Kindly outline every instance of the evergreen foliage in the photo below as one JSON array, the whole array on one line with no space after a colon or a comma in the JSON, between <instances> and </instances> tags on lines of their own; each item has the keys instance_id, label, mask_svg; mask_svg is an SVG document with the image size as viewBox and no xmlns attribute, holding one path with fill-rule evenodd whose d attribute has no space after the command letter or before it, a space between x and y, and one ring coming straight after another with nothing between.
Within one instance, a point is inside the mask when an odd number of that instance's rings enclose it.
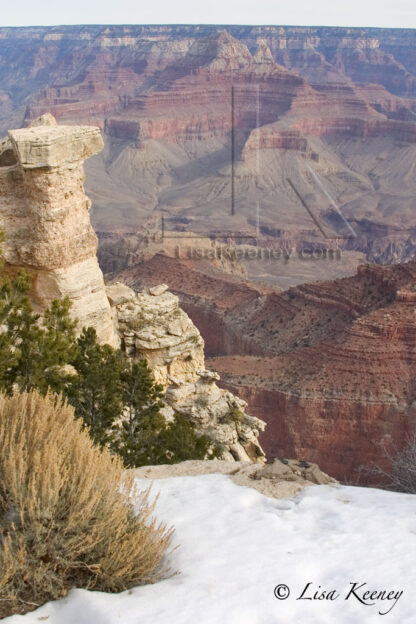
<instances>
[{"instance_id":1,"label":"evergreen foliage","mask_svg":"<svg viewBox=\"0 0 416 624\"><path fill-rule=\"evenodd\" d=\"M147 365L146 361L142 360L126 368L122 373L124 413L112 447L122 458L126 467L134 467L152 464L170 464L189 459L204 459L210 452L213 458L218 456L218 449L212 448L212 442L208 436L197 434L193 426L183 414L175 414L171 421L167 422L160 410L163 406L162 396L162 386L154 384L151 372Z\"/></svg>"},{"instance_id":2,"label":"evergreen foliage","mask_svg":"<svg viewBox=\"0 0 416 624\"><path fill-rule=\"evenodd\" d=\"M184 414L177 413L173 421L168 423L165 429L161 434L158 440L159 455L156 455L157 463L165 463L172 464L191 459L197 459L202 460L206 458L212 459L220 457L220 449L212 444L212 440L206 434L197 435L194 428Z\"/></svg>"},{"instance_id":3,"label":"evergreen foliage","mask_svg":"<svg viewBox=\"0 0 416 624\"><path fill-rule=\"evenodd\" d=\"M42 317L34 312L28 295L31 284L31 276L20 270L13 279L3 275L0 281L0 390L10 395L16 390L23 392L37 390L44 395L48 392L61 393L74 408L76 417L80 419L96 445L107 448L121 456L126 467L163 463L173 463L187 459L202 459L208 456L215 457L218 453L207 436L197 435L193 426L183 415L175 415L169 423L161 411L163 404L163 387L155 383L145 360L131 363L122 351L98 343L95 328L84 328L76 339L76 322L70 318L70 302L68 298L53 301Z\"/></svg>"},{"instance_id":4,"label":"evergreen foliage","mask_svg":"<svg viewBox=\"0 0 416 624\"><path fill-rule=\"evenodd\" d=\"M124 413L112 447L122 457L126 466L131 467L153 463L159 436L166 427L165 419L160 410L163 406L162 396L163 390L162 386L154 383L151 372L145 360L141 360L125 367L121 375L123 391L122 396L122 402L124 406Z\"/></svg>"},{"instance_id":5,"label":"evergreen foliage","mask_svg":"<svg viewBox=\"0 0 416 624\"><path fill-rule=\"evenodd\" d=\"M103 446L112 441L114 423L120 417L122 410L123 389L121 375L126 365L126 360L121 351L113 349L110 345L100 345L97 341L95 328L84 328L76 343L77 347L76 356L69 362L74 368L76 374L68 377L64 393L75 409L76 416L82 419L92 438L96 444Z\"/></svg>"}]
</instances>

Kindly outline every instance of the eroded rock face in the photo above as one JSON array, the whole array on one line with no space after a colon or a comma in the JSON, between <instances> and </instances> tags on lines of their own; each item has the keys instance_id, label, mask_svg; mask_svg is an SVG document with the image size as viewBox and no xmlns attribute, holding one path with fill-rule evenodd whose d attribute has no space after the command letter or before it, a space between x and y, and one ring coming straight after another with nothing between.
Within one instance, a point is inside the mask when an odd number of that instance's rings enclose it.
<instances>
[{"instance_id":1,"label":"eroded rock face","mask_svg":"<svg viewBox=\"0 0 416 624\"><path fill-rule=\"evenodd\" d=\"M90 222L89 213L90 201L85 195L83 185L84 175L83 160L99 152L103 145L99 128L84 126L58 126L52 115L47 114L34 121L29 128L10 131L8 137L0 142L0 228L6 233L3 254L8 271L13 272L22 267L32 275L33 281L31 296L35 307L41 312L47 308L53 299L68 296L72 302L72 312L79 322L79 329L88 325L95 328L100 342L122 347L133 360L146 359L157 382L166 388L166 415L169 419L176 411L187 415L201 433L207 433L220 448L224 459L265 462L265 455L258 442L259 432L264 429L263 421L244 414L246 403L215 384L219 375L204 370L204 342L197 328L178 304L178 297L168 291L168 286L159 284L137 293L123 283L113 284L106 289L96 256L97 239Z\"/></svg>"},{"instance_id":2,"label":"eroded rock face","mask_svg":"<svg viewBox=\"0 0 416 624\"><path fill-rule=\"evenodd\" d=\"M101 151L103 142L98 128L86 126L58 126L51 115L44 115L27 128L9 131L9 137L0 141L0 229L4 231L6 236L2 249L7 270L12 271L22 267L33 277L32 297L35 308L40 311L46 309L53 299L69 296L73 304L72 313L79 321L79 328L92 325L96 330L100 341L116 346L118 341L109 303L105 293L103 277L96 258L97 239L90 222L89 212L90 200L85 196L83 184L84 179L83 160Z\"/></svg>"},{"instance_id":3,"label":"eroded rock face","mask_svg":"<svg viewBox=\"0 0 416 624\"><path fill-rule=\"evenodd\" d=\"M216 383L219 379L218 373L205 370L204 355L204 342L198 330L188 316L179 306L178 297L167 291L167 285L158 285L137 293L124 284L118 282L107 287L108 298L115 312L123 348L132 359L146 359L153 372L155 380L166 388L166 401L165 415L169 420L176 413L182 413L192 422L198 432L208 434L220 448L222 459L232 461L249 461L260 463L265 462L265 455L258 441L259 433L264 430L264 421L245 414L246 403L227 390L219 388Z\"/></svg>"},{"instance_id":4,"label":"eroded rock face","mask_svg":"<svg viewBox=\"0 0 416 624\"><path fill-rule=\"evenodd\" d=\"M251 414L260 415L267 421L267 435L261 440L269 457L282 456L302 457L318 463L325 471L341 480L356 483L375 483L375 476L365 470L377 464L387 471L391 469L388 454L392 456L404 448L416 425L416 396L414 383L416 331L416 262L389 266L362 265L355 276L332 282L318 282L297 287L265 299L248 319L234 312L234 317L228 319L242 333L252 333L254 342L263 343L270 352L261 358L246 354L237 355L240 345L235 341L234 352L209 361L220 373L225 387L247 400Z\"/></svg>"},{"instance_id":5,"label":"eroded rock face","mask_svg":"<svg viewBox=\"0 0 416 624\"><path fill-rule=\"evenodd\" d=\"M156 382L167 386L170 378L178 377L183 382L195 382L198 378L198 371L204 369L204 342L198 330L184 311L179 308L178 297L167 291L167 286L161 285L138 293L119 282L107 287L107 296L116 313L123 348L132 359L146 359L153 372Z\"/></svg>"},{"instance_id":6,"label":"eroded rock face","mask_svg":"<svg viewBox=\"0 0 416 624\"><path fill-rule=\"evenodd\" d=\"M230 461L252 461L258 464L266 460L265 455L258 441L259 434L266 427L262 420L245 414L247 403L227 390L218 387L216 382L221 378L216 372L201 370L198 374L198 379L193 383L182 383L177 379L170 379L171 385L167 388L166 401L172 412L179 412L186 415L194 425L197 431L210 435L222 449L221 458Z\"/></svg>"}]
</instances>

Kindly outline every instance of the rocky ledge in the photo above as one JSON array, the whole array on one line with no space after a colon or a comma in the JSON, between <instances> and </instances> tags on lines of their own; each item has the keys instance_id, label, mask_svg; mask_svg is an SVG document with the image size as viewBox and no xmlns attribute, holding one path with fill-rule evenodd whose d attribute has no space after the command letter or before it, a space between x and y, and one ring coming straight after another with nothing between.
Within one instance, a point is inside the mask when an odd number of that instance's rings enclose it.
<instances>
[{"instance_id":1,"label":"rocky ledge","mask_svg":"<svg viewBox=\"0 0 416 624\"><path fill-rule=\"evenodd\" d=\"M270 464L262 465L245 462L238 462L232 463L219 460L205 461L191 460L172 465L146 466L136 469L137 478L158 479L171 477L192 476L207 474L220 474L227 475L238 485L254 488L266 496L277 498L284 498L295 495L307 486L316 485L336 485L338 482L320 470L317 464L301 461L282 458L276 460Z\"/></svg>"}]
</instances>

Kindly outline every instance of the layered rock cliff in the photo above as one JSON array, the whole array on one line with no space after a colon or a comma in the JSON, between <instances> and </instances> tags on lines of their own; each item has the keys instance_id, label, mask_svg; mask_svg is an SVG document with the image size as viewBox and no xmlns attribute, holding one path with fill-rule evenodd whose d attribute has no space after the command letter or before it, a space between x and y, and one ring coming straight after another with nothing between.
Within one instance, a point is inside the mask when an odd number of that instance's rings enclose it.
<instances>
[{"instance_id":1,"label":"layered rock cliff","mask_svg":"<svg viewBox=\"0 0 416 624\"><path fill-rule=\"evenodd\" d=\"M47 308L53 299L69 296L73 304L73 312L81 327L90 325L96 329L99 339L114 346L118 346L118 338L109 304L105 293L103 276L96 258L97 239L90 222L89 214L90 202L85 194L83 184L84 178L83 161L101 150L104 145L98 129L87 126L58 126L52 116L46 115L37 120L28 128L9 131L9 136L0 142L0 229L6 233L2 251L9 272L22 267L33 277L31 295L36 309L42 311Z\"/></svg>"},{"instance_id":2,"label":"layered rock cliff","mask_svg":"<svg viewBox=\"0 0 416 624\"><path fill-rule=\"evenodd\" d=\"M96 258L97 240L89 219L90 203L83 190L83 160L102 149L102 140L98 127L58 126L51 114L34 121L29 128L9 131L9 136L0 143L0 227L5 233L5 242L2 250L7 270L11 272L23 267L32 277L31 299L41 313L54 299L68 296L72 303L72 313L78 321L78 329L93 325L101 342L119 346L134 360L146 359L157 383L162 384L166 391L165 413L168 419L176 412L186 415L199 432L208 434L220 449L222 460L264 462L265 455L258 442L259 433L264 429L264 421L245 414L246 403L228 391L215 385L220 375L205 370L204 355L204 342L197 328L178 304L178 297L168 292L168 286L160 285L138 293L120 282L106 287Z\"/></svg>"},{"instance_id":3,"label":"layered rock cliff","mask_svg":"<svg viewBox=\"0 0 416 624\"><path fill-rule=\"evenodd\" d=\"M382 29L216 26L84 26L44 28L0 29L0 129L13 126L51 110L62 122L92 123L104 130L105 148L99 158L88 164L87 190L94 202L92 218L95 229L102 234L136 235L150 216L164 216L167 229L238 240L248 236L271 248L290 239L297 249L339 237L345 261L337 265L338 272L320 272L319 278L346 275L345 265L353 272L360 261L403 261L415 256L413 236L416 226L412 201L416 192L413 168L416 155L416 80L415 31ZM311 280L312 271L299 269L299 279L288 283ZM252 277L265 272L258 261L250 264ZM306 202L316 222L301 203L288 179ZM267 279L275 281L279 271L268 267Z\"/></svg>"},{"instance_id":4,"label":"layered rock cliff","mask_svg":"<svg viewBox=\"0 0 416 624\"><path fill-rule=\"evenodd\" d=\"M359 469L375 463L389 469L385 449L392 454L403 447L416 426L416 391L414 381L416 325L415 306L416 262L392 266L362 265L354 276L338 280L301 285L283 292L225 276L203 273L195 263L193 267L160 254L119 274L133 286L150 286L162 278L179 297L181 305L199 328L205 341L205 351L209 356L208 365L221 374L220 386L236 393L249 403L249 412L267 421L267 429L259 438L269 457L296 457L316 462L330 474L343 481L365 483L372 482L373 477Z\"/></svg>"},{"instance_id":5,"label":"layered rock cliff","mask_svg":"<svg viewBox=\"0 0 416 624\"><path fill-rule=\"evenodd\" d=\"M204 354L204 342L198 330L189 317L179 306L178 297L169 292L167 285L159 285L137 293L124 284L117 282L107 287L107 294L116 316L123 348L131 359L146 359L157 383L161 384L166 388L165 403L165 415L169 419L175 412L185 414L199 432L208 434L221 449L221 457L228 460L261 462L265 461L265 455L258 442L259 433L265 429L263 421L245 414L246 402L224 389L219 388L216 383L220 378L218 374L205 369Z\"/></svg>"},{"instance_id":6,"label":"layered rock cliff","mask_svg":"<svg viewBox=\"0 0 416 624\"><path fill-rule=\"evenodd\" d=\"M386 453L393 454L402 448L416 427L416 396L414 378L416 325L415 314L416 295L415 290L416 264L412 262L391 267L362 266L354 277L330 283L317 283L296 288L258 303L255 315L251 312L245 320L240 314L239 329L252 335L252 341L267 344L266 358L243 355L238 343L223 357L215 358L209 363L220 371L227 388L238 392L248 401L253 414L262 413L268 424L264 445L269 456L293 455L315 461L339 479L357 482L371 482L371 477L359 469L376 464L388 469L389 464Z\"/></svg>"}]
</instances>

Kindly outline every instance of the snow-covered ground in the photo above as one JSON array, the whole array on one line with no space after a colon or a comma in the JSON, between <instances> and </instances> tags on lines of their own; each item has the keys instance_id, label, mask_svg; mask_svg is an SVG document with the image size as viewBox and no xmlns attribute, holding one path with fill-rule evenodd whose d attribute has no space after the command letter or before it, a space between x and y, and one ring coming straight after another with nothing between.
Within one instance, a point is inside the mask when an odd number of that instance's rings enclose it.
<instances>
[{"instance_id":1,"label":"snow-covered ground","mask_svg":"<svg viewBox=\"0 0 416 624\"><path fill-rule=\"evenodd\" d=\"M381 622L416 624L416 496L384 492L380 490L338 486L310 486L293 499L270 499L251 489L237 486L222 474L162 479L154 482L153 491L161 491L156 515L176 527L175 542L180 545L171 557L172 565L181 573L157 584L141 587L116 595L74 589L64 600L48 604L30 614L4 619L5 624L155 624L349 624ZM334 600L314 600L298 599L308 582L305 598L321 590L335 590L339 597ZM290 588L290 596L279 601L274 594L275 587L283 584ZM378 597L362 596L365 591L385 592L383 601ZM345 599L352 587L356 593ZM282 596L285 588L275 591Z\"/></svg>"}]
</instances>

